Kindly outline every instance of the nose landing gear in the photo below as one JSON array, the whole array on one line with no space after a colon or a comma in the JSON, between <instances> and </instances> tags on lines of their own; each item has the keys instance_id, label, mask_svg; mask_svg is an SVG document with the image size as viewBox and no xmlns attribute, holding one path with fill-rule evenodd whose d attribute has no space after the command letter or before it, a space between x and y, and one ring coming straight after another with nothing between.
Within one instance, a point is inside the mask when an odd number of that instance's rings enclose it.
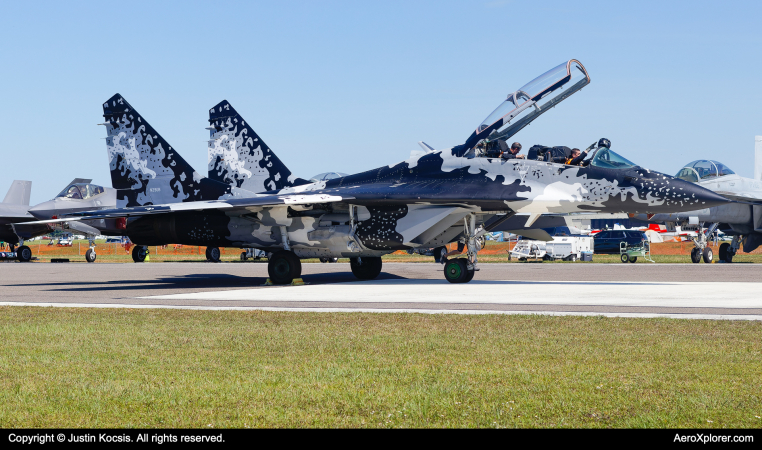
<instances>
[{"instance_id":1,"label":"nose landing gear","mask_svg":"<svg viewBox=\"0 0 762 450\"><path fill-rule=\"evenodd\" d=\"M479 270L477 266L477 253L482 247L475 224L476 216L472 214L464 219L464 233L467 238L466 240L467 254L466 258L459 258L445 261L444 275L446 280L451 283L465 283L469 282L473 279L475 272Z\"/></svg>"}]
</instances>

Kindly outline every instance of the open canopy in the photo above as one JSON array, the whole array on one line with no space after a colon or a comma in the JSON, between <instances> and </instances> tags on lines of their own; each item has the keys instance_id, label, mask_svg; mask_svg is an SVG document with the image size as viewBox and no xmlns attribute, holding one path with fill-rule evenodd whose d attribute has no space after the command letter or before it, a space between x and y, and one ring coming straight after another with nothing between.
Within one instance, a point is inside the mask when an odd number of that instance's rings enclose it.
<instances>
[{"instance_id":1,"label":"open canopy","mask_svg":"<svg viewBox=\"0 0 762 450\"><path fill-rule=\"evenodd\" d=\"M467 143L472 146L482 139L487 138L491 140L499 138L508 139L540 115L553 107L579 90L590 82L590 78L585 69L579 61L572 59L561 64L546 72L523 86L518 90L510 94L478 127Z\"/></svg>"},{"instance_id":2,"label":"open canopy","mask_svg":"<svg viewBox=\"0 0 762 450\"><path fill-rule=\"evenodd\" d=\"M694 182L705 181L703 180L736 174L722 163L712 160L697 160L688 164L677 173L676 177L687 181Z\"/></svg>"}]
</instances>

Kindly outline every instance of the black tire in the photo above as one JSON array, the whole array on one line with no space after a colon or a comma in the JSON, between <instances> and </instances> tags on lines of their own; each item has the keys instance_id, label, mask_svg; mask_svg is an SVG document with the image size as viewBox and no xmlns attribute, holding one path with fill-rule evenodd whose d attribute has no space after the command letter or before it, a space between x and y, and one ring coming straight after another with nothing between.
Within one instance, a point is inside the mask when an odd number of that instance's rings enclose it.
<instances>
[{"instance_id":1,"label":"black tire","mask_svg":"<svg viewBox=\"0 0 762 450\"><path fill-rule=\"evenodd\" d=\"M730 251L729 250L724 260L727 263L732 263L734 255L734 253Z\"/></svg>"},{"instance_id":2,"label":"black tire","mask_svg":"<svg viewBox=\"0 0 762 450\"><path fill-rule=\"evenodd\" d=\"M220 248L218 247L207 247L206 250L206 257L207 261L216 262L220 262L220 259L222 259L222 252L220 252Z\"/></svg>"},{"instance_id":3,"label":"black tire","mask_svg":"<svg viewBox=\"0 0 762 450\"><path fill-rule=\"evenodd\" d=\"M633 257L629 258L629 263L635 263L637 261L637 257Z\"/></svg>"},{"instance_id":4,"label":"black tire","mask_svg":"<svg viewBox=\"0 0 762 450\"><path fill-rule=\"evenodd\" d=\"M247 261L247 256L246 252L242 252L240 256L241 261Z\"/></svg>"},{"instance_id":5,"label":"black tire","mask_svg":"<svg viewBox=\"0 0 762 450\"><path fill-rule=\"evenodd\" d=\"M301 263L298 257L292 251L281 250L273 254L269 260L268 265L268 274L272 283L277 284L289 284L296 278L301 277Z\"/></svg>"},{"instance_id":6,"label":"black tire","mask_svg":"<svg viewBox=\"0 0 762 450\"><path fill-rule=\"evenodd\" d=\"M96 261L96 256L97 258L96 252L91 248L86 251L86 255L85 255L87 263L92 263Z\"/></svg>"},{"instance_id":7,"label":"black tire","mask_svg":"<svg viewBox=\"0 0 762 450\"><path fill-rule=\"evenodd\" d=\"M713 253L711 248L710 247L706 247L703 251L703 258L704 262L708 264L712 263L713 257Z\"/></svg>"},{"instance_id":8,"label":"black tire","mask_svg":"<svg viewBox=\"0 0 762 450\"><path fill-rule=\"evenodd\" d=\"M350 258L350 266L353 273L358 279L364 280L368 280L377 278L381 271L382 267L382 262L381 257L361 257L357 258Z\"/></svg>"},{"instance_id":9,"label":"black tire","mask_svg":"<svg viewBox=\"0 0 762 450\"><path fill-rule=\"evenodd\" d=\"M699 263L701 260L701 250L698 248L693 248L691 251L691 261L694 263Z\"/></svg>"},{"instance_id":10,"label":"black tire","mask_svg":"<svg viewBox=\"0 0 762 450\"><path fill-rule=\"evenodd\" d=\"M447 253L447 248L445 247L438 247L433 250L433 254L436 263L441 263L442 261L442 256Z\"/></svg>"},{"instance_id":11,"label":"black tire","mask_svg":"<svg viewBox=\"0 0 762 450\"><path fill-rule=\"evenodd\" d=\"M726 261L727 263L727 257L729 253L730 245L729 243L722 243L719 248L719 257L720 261Z\"/></svg>"},{"instance_id":12,"label":"black tire","mask_svg":"<svg viewBox=\"0 0 762 450\"><path fill-rule=\"evenodd\" d=\"M27 262L31 261L32 257L32 252L30 248L28 246L22 245L16 249L16 253L17 259L20 262Z\"/></svg>"},{"instance_id":13,"label":"black tire","mask_svg":"<svg viewBox=\"0 0 762 450\"><path fill-rule=\"evenodd\" d=\"M326 263L328 262L328 258L322 257L320 257L319 260L321 263Z\"/></svg>"},{"instance_id":14,"label":"black tire","mask_svg":"<svg viewBox=\"0 0 762 450\"><path fill-rule=\"evenodd\" d=\"M467 264L464 258L458 258L449 261L445 264L444 271L445 277L448 282L455 283L463 283L468 276Z\"/></svg>"},{"instance_id":15,"label":"black tire","mask_svg":"<svg viewBox=\"0 0 762 450\"><path fill-rule=\"evenodd\" d=\"M145 261L147 254L147 249L143 246L135 246L133 249L132 253L132 257L133 261L137 263L141 263Z\"/></svg>"},{"instance_id":16,"label":"black tire","mask_svg":"<svg viewBox=\"0 0 762 450\"><path fill-rule=\"evenodd\" d=\"M463 279L463 283L467 283L471 281L474 278L475 272L474 270L467 270L466 276L464 280Z\"/></svg>"},{"instance_id":17,"label":"black tire","mask_svg":"<svg viewBox=\"0 0 762 450\"><path fill-rule=\"evenodd\" d=\"M338 262L338 258L336 257L332 258L328 258L328 263L336 263Z\"/></svg>"},{"instance_id":18,"label":"black tire","mask_svg":"<svg viewBox=\"0 0 762 450\"><path fill-rule=\"evenodd\" d=\"M621 259L622 263L626 263L629 262L629 257L626 253L622 253L620 256L620 261Z\"/></svg>"}]
</instances>

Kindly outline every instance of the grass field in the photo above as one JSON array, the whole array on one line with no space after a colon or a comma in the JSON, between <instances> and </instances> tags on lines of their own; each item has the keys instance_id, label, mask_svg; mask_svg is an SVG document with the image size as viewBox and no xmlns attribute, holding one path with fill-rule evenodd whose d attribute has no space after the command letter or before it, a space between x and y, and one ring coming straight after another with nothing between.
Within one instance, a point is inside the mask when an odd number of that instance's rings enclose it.
<instances>
[{"instance_id":1,"label":"grass field","mask_svg":"<svg viewBox=\"0 0 762 450\"><path fill-rule=\"evenodd\" d=\"M761 427L762 395L759 382L762 365L761 323L730 321L531 316L307 313L2 307L0 317L0 335L4 344L0 350L0 427L610 427Z\"/></svg>"}]
</instances>

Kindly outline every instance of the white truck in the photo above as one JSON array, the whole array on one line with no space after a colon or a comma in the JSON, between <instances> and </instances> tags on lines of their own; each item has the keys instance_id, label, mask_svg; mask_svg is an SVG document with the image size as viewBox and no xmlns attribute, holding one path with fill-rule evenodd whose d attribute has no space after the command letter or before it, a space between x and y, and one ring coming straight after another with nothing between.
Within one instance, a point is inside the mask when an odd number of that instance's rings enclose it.
<instances>
[{"instance_id":1,"label":"white truck","mask_svg":"<svg viewBox=\"0 0 762 450\"><path fill-rule=\"evenodd\" d=\"M575 261L582 258L582 252L588 252L592 254L594 247L593 236L574 236L554 236L552 241L519 240L514 248L510 253L511 257L515 257L521 260L532 258L536 259L551 260L561 259L569 261Z\"/></svg>"}]
</instances>

